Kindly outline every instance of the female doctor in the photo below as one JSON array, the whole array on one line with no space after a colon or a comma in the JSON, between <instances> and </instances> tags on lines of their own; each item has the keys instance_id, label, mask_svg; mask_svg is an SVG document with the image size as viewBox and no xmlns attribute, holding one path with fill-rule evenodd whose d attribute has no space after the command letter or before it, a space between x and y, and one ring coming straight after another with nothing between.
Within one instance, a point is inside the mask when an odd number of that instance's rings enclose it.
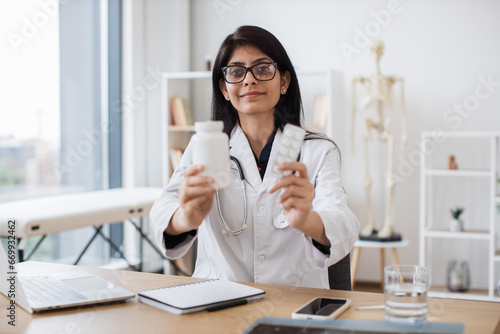
<instances>
[{"instance_id":1,"label":"female doctor","mask_svg":"<svg viewBox=\"0 0 500 334\"><path fill-rule=\"evenodd\" d=\"M346 203L346 195L341 183L338 148L332 141L321 135L309 132L301 146L300 161L285 163L278 166L279 170L295 172L280 178L266 171L267 161L280 142L284 125L289 122L300 127L303 116L301 98L297 77L288 55L276 37L264 29L253 26L242 26L224 40L215 59L212 77L213 94L212 103L212 120L223 120L224 130L229 136L231 163L231 185L216 194L211 177L199 175L204 166L192 165L192 146L188 145L180 163L166 188L151 210L150 219L157 243L170 260L182 257L198 237L198 250L194 277L221 278L230 280L322 288L329 288L327 267L340 260L350 252L358 236L359 223Z\"/></svg>"}]
</instances>

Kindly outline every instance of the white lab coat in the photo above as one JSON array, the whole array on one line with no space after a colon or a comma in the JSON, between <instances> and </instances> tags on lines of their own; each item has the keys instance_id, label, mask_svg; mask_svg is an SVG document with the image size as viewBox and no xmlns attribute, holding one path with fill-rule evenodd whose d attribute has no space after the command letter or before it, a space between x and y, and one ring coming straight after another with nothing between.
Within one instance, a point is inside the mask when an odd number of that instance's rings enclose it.
<instances>
[{"instance_id":1,"label":"white lab coat","mask_svg":"<svg viewBox=\"0 0 500 334\"><path fill-rule=\"evenodd\" d=\"M236 126L230 138L230 154L239 160L246 179L247 229L237 236L222 235L221 231L224 227L218 213L215 199L211 211L200 226L196 237L190 237L173 249L166 249L163 234L172 216L179 206L178 197L178 189L184 180L183 175L185 168L192 165L192 146L188 145L179 166L175 171L170 182L154 205L150 213L150 219L156 243L168 258L175 259L184 255L198 237L198 252L194 276L205 278L222 278L230 280L322 288L329 288L327 267L337 262L350 252L357 238L359 230L359 222L346 204L346 195L341 183L339 155L334 145L326 140L307 140L302 144L300 161L306 165L310 181L315 187L312 209L319 214L325 227L325 233L331 244L329 256L322 253L313 244L311 238L292 228L276 229L273 224L273 219L282 212L278 201L279 191L269 195L266 190L277 180L268 173L261 180L252 150L242 129ZM244 207L241 182L235 163L231 160L231 186L219 192L222 214L230 230L236 230L242 226ZM279 147L282 132L278 131L274 140L270 157L270 162Z\"/></svg>"}]
</instances>

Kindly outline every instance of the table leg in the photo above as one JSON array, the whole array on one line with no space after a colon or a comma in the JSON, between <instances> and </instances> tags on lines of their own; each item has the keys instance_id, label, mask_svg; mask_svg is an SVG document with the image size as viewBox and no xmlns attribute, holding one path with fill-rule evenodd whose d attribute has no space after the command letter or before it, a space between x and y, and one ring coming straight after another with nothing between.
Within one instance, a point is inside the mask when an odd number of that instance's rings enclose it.
<instances>
[{"instance_id":1,"label":"table leg","mask_svg":"<svg viewBox=\"0 0 500 334\"><path fill-rule=\"evenodd\" d=\"M77 258L73 265L77 265L87 250L94 240L99 234L103 226L104 225L99 225L101 226L94 226L95 231L93 235L86 245Z\"/></svg>"},{"instance_id":2,"label":"table leg","mask_svg":"<svg viewBox=\"0 0 500 334\"><path fill-rule=\"evenodd\" d=\"M391 248L392 264L395 265L399 265L397 253L397 249L395 248Z\"/></svg>"},{"instance_id":3,"label":"table leg","mask_svg":"<svg viewBox=\"0 0 500 334\"><path fill-rule=\"evenodd\" d=\"M351 291L353 291L354 286L355 282L355 278L360 255L361 248L359 247L354 247L352 255L351 272Z\"/></svg>"},{"instance_id":4,"label":"table leg","mask_svg":"<svg viewBox=\"0 0 500 334\"><path fill-rule=\"evenodd\" d=\"M381 272L381 289L383 292L384 288L384 276L385 258L385 250L384 248L380 248L380 254Z\"/></svg>"},{"instance_id":5,"label":"table leg","mask_svg":"<svg viewBox=\"0 0 500 334\"><path fill-rule=\"evenodd\" d=\"M18 257L19 255L18 261L21 262L25 261L24 255L24 251L27 245L27 242L28 238L18 238L17 249L18 247Z\"/></svg>"},{"instance_id":6,"label":"table leg","mask_svg":"<svg viewBox=\"0 0 500 334\"><path fill-rule=\"evenodd\" d=\"M44 241L47 236L46 234L39 239L35 245L26 256L22 261L28 261L36 250L39 248L40 244Z\"/></svg>"},{"instance_id":7,"label":"table leg","mask_svg":"<svg viewBox=\"0 0 500 334\"><path fill-rule=\"evenodd\" d=\"M135 222L136 221L132 218L128 219L128 220L133 226L141 236L160 256L164 259L166 259L165 255L162 252L150 239ZM170 264L174 266L175 269L183 275L186 276L192 276L188 273L186 273L182 270L176 265L175 261L169 261Z\"/></svg>"},{"instance_id":8,"label":"table leg","mask_svg":"<svg viewBox=\"0 0 500 334\"><path fill-rule=\"evenodd\" d=\"M144 259L143 248L143 238L141 237L139 237L139 254L140 258L139 271L142 272L143 270L143 263ZM140 225L141 232L143 229L143 218L141 215L139 219Z\"/></svg>"}]
</instances>

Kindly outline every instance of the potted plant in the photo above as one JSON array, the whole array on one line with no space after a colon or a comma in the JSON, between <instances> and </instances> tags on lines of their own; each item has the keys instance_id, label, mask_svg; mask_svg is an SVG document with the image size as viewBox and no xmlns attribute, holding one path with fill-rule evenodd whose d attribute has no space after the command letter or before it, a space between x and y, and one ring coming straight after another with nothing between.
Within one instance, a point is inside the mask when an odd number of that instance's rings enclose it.
<instances>
[{"instance_id":1,"label":"potted plant","mask_svg":"<svg viewBox=\"0 0 500 334\"><path fill-rule=\"evenodd\" d=\"M462 231L463 224L460 218L460 217L464 210L464 208L460 207L456 207L458 208L450 209L450 211L452 218L450 222L450 231L454 232L458 232Z\"/></svg>"}]
</instances>

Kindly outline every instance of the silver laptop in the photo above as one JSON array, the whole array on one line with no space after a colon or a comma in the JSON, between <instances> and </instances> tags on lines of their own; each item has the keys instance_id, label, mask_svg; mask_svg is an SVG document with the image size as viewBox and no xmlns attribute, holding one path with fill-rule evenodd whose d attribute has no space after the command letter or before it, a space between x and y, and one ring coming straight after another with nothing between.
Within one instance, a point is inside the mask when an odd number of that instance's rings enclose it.
<instances>
[{"instance_id":1,"label":"silver laptop","mask_svg":"<svg viewBox=\"0 0 500 334\"><path fill-rule=\"evenodd\" d=\"M121 301L135 297L134 293L90 273L82 270L70 271L62 273L32 276L27 276L17 275L16 271L11 271L7 256L2 245L0 243L0 292L15 302L29 313L86 305L91 305Z\"/></svg>"}]
</instances>

